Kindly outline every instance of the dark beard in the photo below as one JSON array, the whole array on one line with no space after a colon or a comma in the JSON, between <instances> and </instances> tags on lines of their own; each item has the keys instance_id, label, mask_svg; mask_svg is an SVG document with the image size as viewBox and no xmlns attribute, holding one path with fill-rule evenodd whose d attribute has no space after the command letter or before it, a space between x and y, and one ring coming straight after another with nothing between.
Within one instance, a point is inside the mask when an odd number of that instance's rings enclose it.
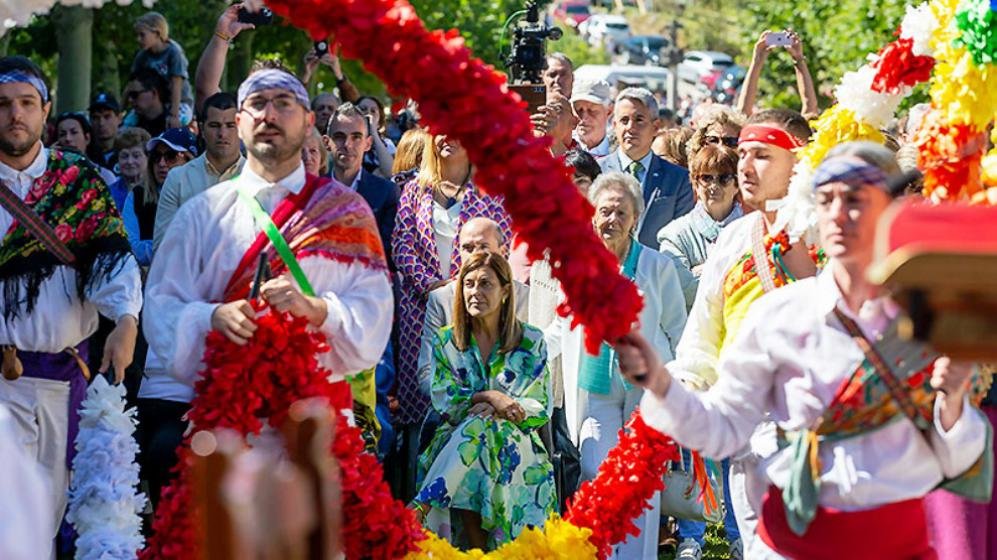
<instances>
[{"instance_id":1,"label":"dark beard","mask_svg":"<svg viewBox=\"0 0 997 560\"><path fill-rule=\"evenodd\" d=\"M22 143L12 143L5 137L0 134L0 152L12 157L19 157L28 153L36 144L40 138L40 135L30 138Z\"/></svg>"}]
</instances>

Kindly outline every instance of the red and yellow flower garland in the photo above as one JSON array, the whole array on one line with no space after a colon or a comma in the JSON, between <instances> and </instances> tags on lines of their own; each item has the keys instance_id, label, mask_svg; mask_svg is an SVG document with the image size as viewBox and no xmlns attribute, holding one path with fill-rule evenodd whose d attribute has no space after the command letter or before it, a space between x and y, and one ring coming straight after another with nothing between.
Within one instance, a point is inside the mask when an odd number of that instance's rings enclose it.
<instances>
[{"instance_id":1,"label":"red and yellow flower garland","mask_svg":"<svg viewBox=\"0 0 997 560\"><path fill-rule=\"evenodd\" d=\"M605 460L596 479L581 486L563 520L553 516L542 529L528 529L514 541L487 555L480 551L460 552L443 540L422 529L411 510L393 497L383 479L383 470L376 458L365 450L359 430L343 422L338 425L331 452L340 466L343 519L342 536L347 559L447 558L560 558L575 560L607 556L610 546L638 532L632 522L644 509L653 492L663 489L662 479L667 463L678 459L677 449L671 439L646 426L636 412L620 436L620 443ZM335 411L350 405L348 385L328 382L329 372L318 365L315 355L329 350L321 335L307 329L307 321L267 312L258 319L258 329L247 346L236 345L217 332L210 333L206 342L205 369L198 383L189 418L195 430L228 428L244 436L259 433L265 421L276 427L285 421L291 405L299 399L318 397L327 399ZM199 514L191 496L191 453L188 440L180 448L175 480L164 489L153 525L154 533L142 559L184 559L198 556L195 528Z\"/></svg>"}]
</instances>

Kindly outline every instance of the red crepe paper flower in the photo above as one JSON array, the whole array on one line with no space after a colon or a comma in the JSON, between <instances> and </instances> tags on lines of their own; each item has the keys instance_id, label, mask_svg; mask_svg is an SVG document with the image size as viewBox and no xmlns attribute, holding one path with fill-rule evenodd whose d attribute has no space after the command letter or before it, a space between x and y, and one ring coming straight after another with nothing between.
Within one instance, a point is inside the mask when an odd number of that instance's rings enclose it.
<instances>
[{"instance_id":1,"label":"red crepe paper flower","mask_svg":"<svg viewBox=\"0 0 997 560\"><path fill-rule=\"evenodd\" d=\"M644 510L649 509L647 502L656 492L664 489L663 476L667 469L668 462L679 460L678 448L671 438L647 426L637 410L633 414L625 429L620 432L619 441L601 465L596 478L583 484L575 495L565 515L565 520L579 527L588 527L594 532L589 539L598 549L600 558L605 558L610 554L612 545L624 541L628 535L639 535L639 530L633 522Z\"/></svg>"},{"instance_id":2,"label":"red crepe paper flower","mask_svg":"<svg viewBox=\"0 0 997 560\"><path fill-rule=\"evenodd\" d=\"M291 405L298 400L315 397L327 399L333 411L351 407L350 390L345 382L329 383L329 371L319 365L315 355L329 350L322 335L308 329L306 320L267 312L258 318L256 332L248 345L238 346L216 331L208 334L204 359L206 366L195 387L196 393L188 416L196 430L227 428L244 435L260 433L264 420L277 427L285 422ZM425 537L423 530L405 505L393 499L384 480L382 469L376 458L364 451L360 430L341 421L337 427L331 451L340 467L343 520L343 544L348 558L394 559L416 550L416 543ZM189 559L197 556L196 526L198 513L191 495L191 453L188 438L178 451L179 461L173 472L177 477L163 491L153 524L154 533L141 557L145 559Z\"/></svg>"},{"instance_id":3,"label":"red crepe paper flower","mask_svg":"<svg viewBox=\"0 0 997 560\"><path fill-rule=\"evenodd\" d=\"M886 45L878 52L878 57L871 65L877 72L872 83L872 89L877 92L895 94L899 92L902 87L912 87L929 79L935 63L934 57L914 55L912 51L913 39L909 38L901 38Z\"/></svg>"},{"instance_id":4,"label":"red crepe paper flower","mask_svg":"<svg viewBox=\"0 0 997 560\"><path fill-rule=\"evenodd\" d=\"M459 139L476 167L475 183L489 194L503 196L518 239L527 244L530 259L542 259L546 249L568 300L558 311L573 314L575 322L585 326L585 347L594 354L603 340L614 341L629 332L643 304L635 286L619 274L619 264L594 233L591 223L592 209L573 184L567 167L548 152L548 139L534 137L524 102L507 90L506 77L472 56L456 30L428 32L409 3L402 0L269 0L269 8L319 39L333 35L346 57L362 59L366 69L381 78L391 94L417 101L423 121L433 132ZM607 305L612 305L613 313L606 313Z\"/></svg>"},{"instance_id":5,"label":"red crepe paper flower","mask_svg":"<svg viewBox=\"0 0 997 560\"><path fill-rule=\"evenodd\" d=\"M987 145L985 134L966 124L951 124L944 120L944 114L934 109L926 115L923 123L913 139L918 148L918 167L924 170L924 195L940 201L967 200L982 191L981 163Z\"/></svg>"}]
</instances>

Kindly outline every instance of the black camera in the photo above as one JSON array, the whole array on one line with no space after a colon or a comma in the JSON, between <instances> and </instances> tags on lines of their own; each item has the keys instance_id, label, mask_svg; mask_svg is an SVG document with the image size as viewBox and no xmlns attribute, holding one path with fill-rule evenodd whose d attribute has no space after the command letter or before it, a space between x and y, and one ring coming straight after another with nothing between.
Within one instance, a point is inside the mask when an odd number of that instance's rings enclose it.
<instances>
[{"instance_id":1,"label":"black camera","mask_svg":"<svg viewBox=\"0 0 997 560\"><path fill-rule=\"evenodd\" d=\"M540 21L539 7L536 1L531 0L527 4L525 21L521 22L514 30L514 39L511 51L506 63L513 84L535 84L542 83L542 74L546 64L546 40L559 40L563 34L560 28L547 26L546 23Z\"/></svg>"},{"instance_id":2,"label":"black camera","mask_svg":"<svg viewBox=\"0 0 997 560\"><path fill-rule=\"evenodd\" d=\"M268 8L264 7L255 12L250 12L244 6L239 8L237 18L239 22L244 23L252 24L256 26L268 25L273 23L274 16L272 11Z\"/></svg>"},{"instance_id":3,"label":"black camera","mask_svg":"<svg viewBox=\"0 0 997 560\"><path fill-rule=\"evenodd\" d=\"M329 53L329 46L328 41L324 40L314 42L314 50L319 59Z\"/></svg>"}]
</instances>

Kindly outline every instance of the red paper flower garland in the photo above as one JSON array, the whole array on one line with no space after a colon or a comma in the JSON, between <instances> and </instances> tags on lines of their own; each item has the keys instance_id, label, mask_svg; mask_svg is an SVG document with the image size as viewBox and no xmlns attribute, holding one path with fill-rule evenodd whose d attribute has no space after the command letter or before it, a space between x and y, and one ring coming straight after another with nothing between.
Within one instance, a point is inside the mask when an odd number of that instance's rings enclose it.
<instances>
[{"instance_id":1,"label":"red paper flower garland","mask_svg":"<svg viewBox=\"0 0 997 560\"><path fill-rule=\"evenodd\" d=\"M625 541L628 535L639 535L639 530L633 522L648 507L647 502L656 492L664 489L663 477L670 461L679 461L678 448L671 438L647 426L636 409L626 427L620 432L619 442L610 452L600 467L596 478L583 484L575 495L565 515L565 520L576 526L589 528L594 532L589 539L599 550L600 558L606 558L611 551L611 545Z\"/></svg>"},{"instance_id":2,"label":"red paper flower garland","mask_svg":"<svg viewBox=\"0 0 997 560\"><path fill-rule=\"evenodd\" d=\"M215 331L207 336L205 358L206 367L195 387L196 393L189 416L196 430L227 428L244 435L260 433L264 419L278 427L285 421L291 404L298 400L313 397L326 398L334 411L351 407L350 389L345 382L329 383L327 370L320 367L315 355L329 350L322 336L307 329L307 320L267 313L259 317L255 335L247 346L237 346ZM411 511L392 497L383 479L382 468L375 457L364 451L360 430L341 421L337 426L332 451L340 466L342 493L344 550L349 558L395 559L417 549L415 543L426 537ZM153 525L154 533L141 557L145 559L188 559L197 556L195 530L198 513L192 502L189 440L177 451L180 459L174 471L178 477L163 492Z\"/></svg>"},{"instance_id":3,"label":"red paper flower garland","mask_svg":"<svg viewBox=\"0 0 997 560\"><path fill-rule=\"evenodd\" d=\"M586 326L586 348L594 354L603 340L613 341L628 333L643 304L635 286L620 275L618 263L595 235L590 220L594 210L573 185L569 169L547 151L549 140L535 138L523 103L508 92L504 76L471 55L456 30L428 32L409 3L402 0L268 0L269 8L319 39L333 35L347 57L362 59L365 67L383 80L390 91L417 101L423 121L434 131L459 139L476 167L475 183L491 195L502 195L519 239L526 241L530 259L541 259L548 248L554 275L561 283L568 301L558 312L572 314L575 322ZM604 312L611 301L614 313Z\"/></svg>"},{"instance_id":4,"label":"red paper flower garland","mask_svg":"<svg viewBox=\"0 0 997 560\"><path fill-rule=\"evenodd\" d=\"M893 94L899 93L902 87L913 87L919 83L928 81L935 64L934 57L913 55L913 38L901 38L884 46L878 53L878 58L871 65L877 72L872 83L872 89L877 92Z\"/></svg>"}]
</instances>

